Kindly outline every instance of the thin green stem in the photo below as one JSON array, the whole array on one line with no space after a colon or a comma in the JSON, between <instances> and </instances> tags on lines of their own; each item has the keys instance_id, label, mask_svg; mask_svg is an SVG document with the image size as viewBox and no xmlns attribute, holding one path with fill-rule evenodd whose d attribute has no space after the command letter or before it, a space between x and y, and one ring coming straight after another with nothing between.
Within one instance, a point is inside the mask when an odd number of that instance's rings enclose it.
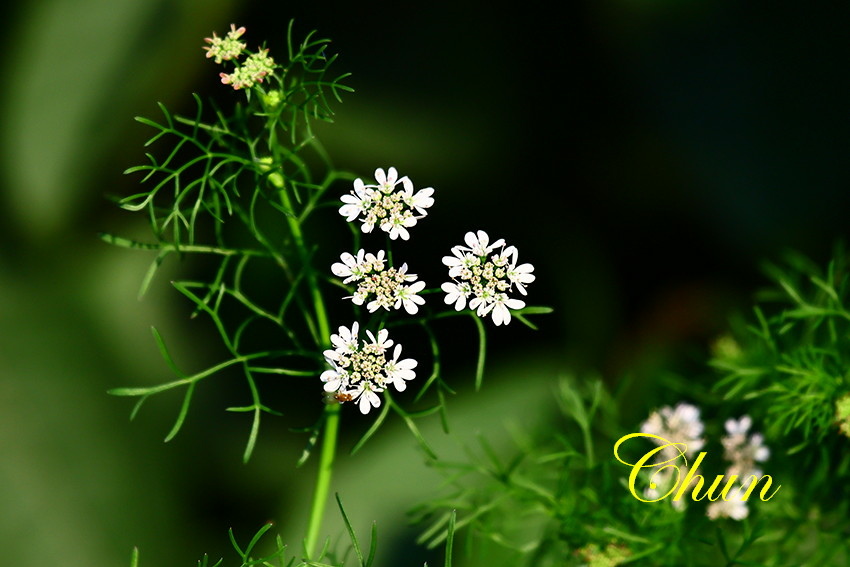
<instances>
[{"instance_id":1,"label":"thin green stem","mask_svg":"<svg viewBox=\"0 0 850 567\"><path fill-rule=\"evenodd\" d=\"M595 463L594 454L593 443L591 435L590 425L589 423L581 428L582 430L583 444L584 442L587 459L587 463L588 469L592 469Z\"/></svg>"},{"instance_id":2,"label":"thin green stem","mask_svg":"<svg viewBox=\"0 0 850 567\"><path fill-rule=\"evenodd\" d=\"M339 404L331 403L326 406L324 432L318 467L317 476L305 542L305 552L307 559L313 556L319 537L329 493L337 444L341 408ZM310 264L310 253L305 245L301 224L296 214L286 216L289 227L301 258L314 307L318 327L315 338L317 344L321 349L330 348L330 327L327 313L317 277ZM289 194L286 187L280 187L281 201L286 210L294 212Z\"/></svg>"},{"instance_id":3,"label":"thin green stem","mask_svg":"<svg viewBox=\"0 0 850 567\"><path fill-rule=\"evenodd\" d=\"M305 543L305 550L306 558L312 558L317 544L329 493L335 457L339 426L341 405L337 403L331 403L326 406L324 432L317 474L316 484L311 507L310 516Z\"/></svg>"},{"instance_id":4,"label":"thin green stem","mask_svg":"<svg viewBox=\"0 0 850 567\"><path fill-rule=\"evenodd\" d=\"M329 345L330 330L323 297L319 288L316 276L310 265L310 254L305 245L300 223L296 215L285 215L300 255L307 278L315 310L318 326L316 342L322 349ZM294 212L289 194L285 187L280 187L281 202L286 210Z\"/></svg>"}]
</instances>

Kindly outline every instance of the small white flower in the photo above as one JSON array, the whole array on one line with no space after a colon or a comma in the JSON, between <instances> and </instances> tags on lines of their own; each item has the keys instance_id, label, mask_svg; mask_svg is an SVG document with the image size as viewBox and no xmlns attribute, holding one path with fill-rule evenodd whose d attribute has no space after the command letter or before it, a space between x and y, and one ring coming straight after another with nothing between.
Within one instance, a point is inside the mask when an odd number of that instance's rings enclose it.
<instances>
[{"instance_id":1,"label":"small white flower","mask_svg":"<svg viewBox=\"0 0 850 567\"><path fill-rule=\"evenodd\" d=\"M425 303L425 299L415 294L423 290L425 286L424 282L420 281L408 286L401 286L398 291L396 297L396 302L393 307L398 310L402 305L408 314L413 315L417 313L420 305Z\"/></svg>"},{"instance_id":2,"label":"small white flower","mask_svg":"<svg viewBox=\"0 0 850 567\"><path fill-rule=\"evenodd\" d=\"M476 256L485 256L497 247L505 245L504 239L500 239L489 245L489 237L486 232L479 230L477 233L467 232L464 239L470 251Z\"/></svg>"},{"instance_id":3,"label":"small white flower","mask_svg":"<svg viewBox=\"0 0 850 567\"><path fill-rule=\"evenodd\" d=\"M426 209L433 205L434 188L425 188L414 193L413 183L407 176L399 178L397 170L391 166L387 172L380 168L375 171L376 184L367 185L359 178L354 181L353 192L341 197L343 205L338 211L349 223L359 218L361 222L361 230L365 233L371 232L377 224L392 240L401 239L408 240L410 236L408 229L416 225L417 221L427 215Z\"/></svg>"},{"instance_id":4,"label":"small white flower","mask_svg":"<svg viewBox=\"0 0 850 567\"><path fill-rule=\"evenodd\" d=\"M493 307L491 300L493 295L491 290L485 288L476 294L476 296L470 300L469 307L474 310L479 317L485 317Z\"/></svg>"},{"instance_id":5,"label":"small white flower","mask_svg":"<svg viewBox=\"0 0 850 567\"><path fill-rule=\"evenodd\" d=\"M748 431L752 424L752 420L748 415L744 415L739 420L731 419L727 420L724 425L727 432L730 436L745 435Z\"/></svg>"},{"instance_id":6,"label":"small white flower","mask_svg":"<svg viewBox=\"0 0 850 567\"><path fill-rule=\"evenodd\" d=\"M492 318L495 325L508 324L511 319L510 309L518 310L525 307L525 303L520 300L508 298L506 294L502 293L503 294L498 294L490 305L492 309Z\"/></svg>"},{"instance_id":7,"label":"small white flower","mask_svg":"<svg viewBox=\"0 0 850 567\"><path fill-rule=\"evenodd\" d=\"M371 190L365 186L362 180L358 178L354 182L354 194L349 194L341 196L341 200L344 204L339 210L340 214L346 217L347 222L353 222L358 216L366 211L370 206L372 201L371 194ZM363 232L370 232L371 228L367 231L364 227Z\"/></svg>"},{"instance_id":8,"label":"small white flower","mask_svg":"<svg viewBox=\"0 0 850 567\"><path fill-rule=\"evenodd\" d=\"M320 378L324 383L324 390L327 392L333 392L339 390L342 384L342 375L331 359L326 359L333 368L325 371L321 374Z\"/></svg>"},{"instance_id":9,"label":"small white flower","mask_svg":"<svg viewBox=\"0 0 850 567\"><path fill-rule=\"evenodd\" d=\"M700 411L696 406L685 403L680 403L674 408L666 405L657 412L653 412L641 427L641 432L656 435L673 443L684 443L687 447L684 453L690 457L704 446L705 441L701 436L705 427L700 419ZM674 447L666 447L662 453L664 459L675 458L678 454L678 450ZM659 439L652 439L658 446L664 443Z\"/></svg>"},{"instance_id":10,"label":"small white flower","mask_svg":"<svg viewBox=\"0 0 850 567\"><path fill-rule=\"evenodd\" d=\"M410 236L407 228L414 227L417 221L415 217L407 215L394 213L387 219L381 223L381 229L389 233L390 239L395 240L400 236L403 240L409 240Z\"/></svg>"},{"instance_id":11,"label":"small white flower","mask_svg":"<svg viewBox=\"0 0 850 567\"><path fill-rule=\"evenodd\" d=\"M721 499L709 504L706 510L706 514L711 520L715 520L719 518L730 518L739 521L747 517L749 512L746 501L742 501L741 487L736 487L728 493L728 500Z\"/></svg>"},{"instance_id":12,"label":"small white flower","mask_svg":"<svg viewBox=\"0 0 850 567\"><path fill-rule=\"evenodd\" d=\"M337 353L342 354L350 353L354 352L357 348L359 328L359 324L355 321L350 330L343 326L339 326L339 334L332 334L330 338L333 346L334 346Z\"/></svg>"},{"instance_id":13,"label":"small white flower","mask_svg":"<svg viewBox=\"0 0 850 567\"><path fill-rule=\"evenodd\" d=\"M396 345L393 355L393 359L387 363L385 370L389 382L393 384L397 391L404 391L406 388L405 380L411 380L415 378L415 372L412 370L417 366L417 362L413 359L406 359L398 361L402 349L400 345Z\"/></svg>"},{"instance_id":14,"label":"small white flower","mask_svg":"<svg viewBox=\"0 0 850 567\"><path fill-rule=\"evenodd\" d=\"M464 247L460 246L456 246L451 249L453 256L444 256L442 260L443 264L449 267L449 277L454 278L460 277L464 273L464 269L468 270L481 263L480 259L476 256L470 253L466 252Z\"/></svg>"},{"instance_id":15,"label":"small white flower","mask_svg":"<svg viewBox=\"0 0 850 567\"><path fill-rule=\"evenodd\" d=\"M401 345L395 345L392 360L387 359L387 350L395 344L389 337L389 331L381 328L376 336L370 331L366 330L367 340L359 341L359 325L355 322L350 329L343 326L339 328L339 333L331 335L331 341L334 347L324 352L329 368L320 375L324 391L336 394L335 398L341 402L345 400L355 400L361 412L365 414L372 408L380 407L381 400L379 394L392 384L399 391L406 389L406 382L415 378L414 368L418 365L414 359L399 360L402 350Z\"/></svg>"},{"instance_id":16,"label":"small white flower","mask_svg":"<svg viewBox=\"0 0 850 567\"><path fill-rule=\"evenodd\" d=\"M420 190L414 194L414 189L413 184L406 176L402 181L404 192L402 197L405 203L410 207L416 210L419 214L423 216L427 214L425 210L433 205L434 201L432 196L434 192L434 188L426 188Z\"/></svg>"},{"instance_id":17,"label":"small white flower","mask_svg":"<svg viewBox=\"0 0 850 567\"><path fill-rule=\"evenodd\" d=\"M378 333L377 339L370 331L366 332L375 347L377 352L382 354L395 343L394 341L388 338L389 331L386 329L381 329Z\"/></svg>"},{"instance_id":18,"label":"small white flower","mask_svg":"<svg viewBox=\"0 0 850 567\"><path fill-rule=\"evenodd\" d=\"M525 285L534 281L537 278L531 273L534 269L532 265L527 263L516 266L518 253L515 247L511 246L510 261L510 265L507 270L507 277L522 295L527 295Z\"/></svg>"},{"instance_id":19,"label":"small white flower","mask_svg":"<svg viewBox=\"0 0 850 567\"><path fill-rule=\"evenodd\" d=\"M762 462L768 460L770 453L769 448L764 445L764 440L761 434L755 433L747 436L753 420L747 415L743 415L739 420L730 419L726 421L725 426L728 435L723 437L721 441L724 447L724 458L731 463L727 471L728 475L738 475L742 482L750 480L752 475L761 476L761 470L756 466L756 462Z\"/></svg>"},{"instance_id":20,"label":"small white flower","mask_svg":"<svg viewBox=\"0 0 850 567\"><path fill-rule=\"evenodd\" d=\"M447 304L454 304L456 310L460 311L465 308L468 296L472 293L471 286L467 283L456 284L452 282L446 282L441 285L441 289L446 293L445 302Z\"/></svg>"},{"instance_id":21,"label":"small white flower","mask_svg":"<svg viewBox=\"0 0 850 567\"><path fill-rule=\"evenodd\" d=\"M372 407L376 408L380 406L381 400L375 391L382 392L384 388L373 390L374 386L369 383L362 383L353 389L347 392L358 405L360 412L365 415L370 411Z\"/></svg>"},{"instance_id":22,"label":"small white flower","mask_svg":"<svg viewBox=\"0 0 850 567\"><path fill-rule=\"evenodd\" d=\"M508 324L511 320L511 310L524 309L525 303L508 295L514 287L523 295L528 294L525 285L534 281L533 266L527 263L517 266L518 251L514 246L505 247L505 241L501 238L490 244L489 234L480 230L475 233L467 232L464 238L466 245L454 246L451 250L452 255L443 257L442 261L449 269L449 276L453 281L442 284L441 289L447 294L444 299L447 304L454 304L456 310L461 311L468 305L480 318L492 314L492 319L495 325Z\"/></svg>"},{"instance_id":23,"label":"small white flower","mask_svg":"<svg viewBox=\"0 0 850 567\"><path fill-rule=\"evenodd\" d=\"M386 175L382 168L376 169L375 174L376 181L378 182L377 188L384 193L391 193L400 182L401 184L403 180L399 180L397 171L395 167L390 167Z\"/></svg>"},{"instance_id":24,"label":"small white flower","mask_svg":"<svg viewBox=\"0 0 850 567\"><path fill-rule=\"evenodd\" d=\"M673 467L660 468L657 470L651 469L648 478L649 482L643 492L645 499L652 501L663 497L669 493L673 488L675 483L682 479L686 478L690 471L690 467L686 466L678 466L678 474L675 474L677 469ZM686 499L675 500L671 497L668 501L673 508L678 511L684 511L686 507ZM697 482L696 477L700 472L697 470L685 491L689 491Z\"/></svg>"},{"instance_id":25,"label":"small white flower","mask_svg":"<svg viewBox=\"0 0 850 567\"><path fill-rule=\"evenodd\" d=\"M332 273L337 276L345 278L342 283L349 283L363 277L363 267L365 251L361 248L358 252L356 257L346 252L340 255L342 263L334 263L331 268Z\"/></svg>"}]
</instances>

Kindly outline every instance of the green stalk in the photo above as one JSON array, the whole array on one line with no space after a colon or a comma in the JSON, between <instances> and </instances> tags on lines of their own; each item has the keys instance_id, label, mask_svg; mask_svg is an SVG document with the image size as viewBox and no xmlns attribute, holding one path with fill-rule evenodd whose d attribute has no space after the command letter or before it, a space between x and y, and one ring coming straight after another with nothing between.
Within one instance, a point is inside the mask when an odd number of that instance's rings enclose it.
<instances>
[{"instance_id":1,"label":"green stalk","mask_svg":"<svg viewBox=\"0 0 850 567\"><path fill-rule=\"evenodd\" d=\"M312 558L318 541L330 488L339 426L341 405L337 403L329 403L325 409L325 419L324 434L317 474L316 485L311 506L310 517L305 543L305 553L307 559Z\"/></svg>"},{"instance_id":2,"label":"green stalk","mask_svg":"<svg viewBox=\"0 0 850 567\"><path fill-rule=\"evenodd\" d=\"M330 328L323 298L319 289L316 277L309 263L309 254L305 245L300 223L293 209L290 198L281 179L280 185L274 184L280 188L281 202L285 209L293 213L286 216L289 227L294 239L303 263L315 310L318 324L318 337L315 337L317 345L324 349L329 347Z\"/></svg>"},{"instance_id":3,"label":"green stalk","mask_svg":"<svg viewBox=\"0 0 850 567\"><path fill-rule=\"evenodd\" d=\"M338 436L341 406L332 402L325 407L325 415L324 434L317 472L316 486L314 491L308 527L304 545L306 558L312 558L318 541L330 488ZM315 311L318 328L317 345L322 349L330 348L330 328L326 308L315 274L309 264L309 254L305 245L300 223L298 217L293 214L286 217L303 264ZM281 181L281 201L286 210L294 212L288 192Z\"/></svg>"}]
</instances>

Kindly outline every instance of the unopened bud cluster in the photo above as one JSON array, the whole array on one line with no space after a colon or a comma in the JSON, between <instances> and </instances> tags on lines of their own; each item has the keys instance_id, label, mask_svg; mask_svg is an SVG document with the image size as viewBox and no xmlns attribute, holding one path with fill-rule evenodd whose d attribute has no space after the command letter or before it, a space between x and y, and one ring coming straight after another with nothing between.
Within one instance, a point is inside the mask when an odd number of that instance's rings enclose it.
<instances>
[{"instance_id":1,"label":"unopened bud cluster","mask_svg":"<svg viewBox=\"0 0 850 567\"><path fill-rule=\"evenodd\" d=\"M224 60L237 62L235 70L231 73L220 73L222 83L230 85L237 90L251 87L258 83L262 83L264 78L274 71L275 64L272 58L268 56L268 49L262 49L255 53L249 53L243 63L238 64L238 59L245 51L247 44L238 40L247 30L243 27L237 28L231 23L231 30L224 38L220 38L214 32L212 37L204 40L210 45L203 48L207 51L207 58L213 58L217 64L222 64Z\"/></svg>"}]
</instances>

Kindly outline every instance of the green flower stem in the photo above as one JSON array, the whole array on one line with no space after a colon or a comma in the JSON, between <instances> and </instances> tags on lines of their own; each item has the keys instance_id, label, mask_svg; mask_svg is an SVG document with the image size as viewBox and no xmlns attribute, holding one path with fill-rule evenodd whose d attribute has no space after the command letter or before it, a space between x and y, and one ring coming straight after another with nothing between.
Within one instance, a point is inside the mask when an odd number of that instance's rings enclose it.
<instances>
[{"instance_id":1,"label":"green flower stem","mask_svg":"<svg viewBox=\"0 0 850 567\"><path fill-rule=\"evenodd\" d=\"M338 436L341 405L334 403L326 405L324 432L317 473L316 483L305 542L305 556L310 559L313 555L318 541L330 488ZM286 215L288 223L303 263L314 306L318 328L317 345L322 349L330 348L330 328L327 313L315 273L310 265L310 256L304 241L299 219L293 215ZM281 201L286 210L293 211L291 200L285 187L281 187Z\"/></svg>"},{"instance_id":2,"label":"green flower stem","mask_svg":"<svg viewBox=\"0 0 850 567\"><path fill-rule=\"evenodd\" d=\"M318 346L322 349L329 348L330 329L327 314L324 303L315 273L310 265L310 254L305 245L300 223L295 214L286 215L288 224L302 260L315 310L318 324L318 336L314 337ZM294 211L289 194L281 180L280 184L275 183L280 189L281 201L284 208L288 211Z\"/></svg>"},{"instance_id":3,"label":"green flower stem","mask_svg":"<svg viewBox=\"0 0 850 567\"><path fill-rule=\"evenodd\" d=\"M334 463L340 418L341 404L331 403L325 407L325 417L324 434L317 474L316 486L311 507L310 518L305 543L305 552L307 560L312 558L318 541L329 492Z\"/></svg>"}]
</instances>

